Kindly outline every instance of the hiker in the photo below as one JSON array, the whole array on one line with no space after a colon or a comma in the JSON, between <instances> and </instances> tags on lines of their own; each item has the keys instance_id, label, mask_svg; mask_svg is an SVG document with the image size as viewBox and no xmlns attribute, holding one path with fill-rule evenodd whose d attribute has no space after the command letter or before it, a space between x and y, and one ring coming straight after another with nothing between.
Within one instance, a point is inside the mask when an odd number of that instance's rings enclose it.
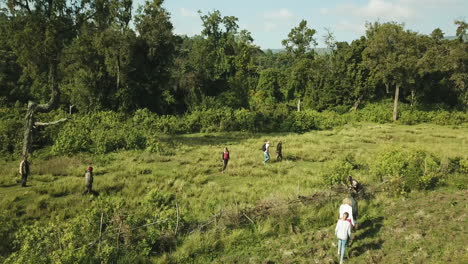
<instances>
[{"instance_id":1,"label":"hiker","mask_svg":"<svg viewBox=\"0 0 468 264\"><path fill-rule=\"evenodd\" d=\"M93 194L92 186L93 182L93 167L89 166L85 173L85 186L86 188L83 194Z\"/></svg>"},{"instance_id":2,"label":"hiker","mask_svg":"<svg viewBox=\"0 0 468 264\"><path fill-rule=\"evenodd\" d=\"M347 213L349 217L349 220L347 220L351 223L351 227L355 227L357 224L356 219L354 218L352 205L353 205L351 198L347 197L342 201L342 205L340 206L339 211L340 218L345 214L343 213Z\"/></svg>"},{"instance_id":3,"label":"hiker","mask_svg":"<svg viewBox=\"0 0 468 264\"><path fill-rule=\"evenodd\" d=\"M264 162L263 162L266 166L266 163L270 160L270 156L269 151L270 141L267 140L263 146L262 145L262 150L264 154Z\"/></svg>"},{"instance_id":4,"label":"hiker","mask_svg":"<svg viewBox=\"0 0 468 264\"><path fill-rule=\"evenodd\" d=\"M26 187L27 179L30 172L29 163L27 160L27 155L23 155L23 158L21 162L20 163L19 172L21 175L21 180L22 178L21 185L22 187Z\"/></svg>"},{"instance_id":5,"label":"hiker","mask_svg":"<svg viewBox=\"0 0 468 264\"><path fill-rule=\"evenodd\" d=\"M223 152L222 153L222 158L223 164L222 173L224 173L224 171L225 171L228 164L229 158L230 158L229 153L229 151L227 147L225 147Z\"/></svg>"},{"instance_id":6,"label":"hiker","mask_svg":"<svg viewBox=\"0 0 468 264\"><path fill-rule=\"evenodd\" d=\"M282 153L282 141L279 141L276 148L277 158L276 156L276 161L282 161L283 158Z\"/></svg>"},{"instance_id":7,"label":"hiker","mask_svg":"<svg viewBox=\"0 0 468 264\"><path fill-rule=\"evenodd\" d=\"M354 179L349 175L347 179L348 181L348 188L352 195L357 195L362 190L362 186L358 181Z\"/></svg>"},{"instance_id":8,"label":"hiker","mask_svg":"<svg viewBox=\"0 0 468 264\"><path fill-rule=\"evenodd\" d=\"M347 242L351 237L351 225L347 220L349 215L345 212L340 218L336 224L335 233L338 239L338 255L340 258L340 264L344 263L343 262L344 255Z\"/></svg>"}]
</instances>

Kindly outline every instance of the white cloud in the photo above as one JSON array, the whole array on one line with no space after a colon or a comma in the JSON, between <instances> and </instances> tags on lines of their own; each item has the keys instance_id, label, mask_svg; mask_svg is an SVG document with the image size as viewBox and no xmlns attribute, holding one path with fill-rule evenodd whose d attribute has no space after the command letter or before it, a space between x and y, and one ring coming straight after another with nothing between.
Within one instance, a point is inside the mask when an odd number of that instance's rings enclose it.
<instances>
[{"instance_id":1,"label":"white cloud","mask_svg":"<svg viewBox=\"0 0 468 264\"><path fill-rule=\"evenodd\" d=\"M407 6L397 4L389 1L381 0L370 0L366 6L354 10L354 15L361 15L365 17L374 18L387 18L391 19L406 18L410 18L415 15L415 11L411 8Z\"/></svg>"},{"instance_id":2,"label":"white cloud","mask_svg":"<svg viewBox=\"0 0 468 264\"><path fill-rule=\"evenodd\" d=\"M184 9L183 7L179 9L180 14L184 17L198 17L197 11L196 13L195 11L185 8Z\"/></svg>"},{"instance_id":3,"label":"white cloud","mask_svg":"<svg viewBox=\"0 0 468 264\"><path fill-rule=\"evenodd\" d=\"M402 4L410 5L414 4L419 5L429 5L427 4L436 5L449 5L456 4L460 3L460 0L399 0L398 2Z\"/></svg>"},{"instance_id":4,"label":"white cloud","mask_svg":"<svg viewBox=\"0 0 468 264\"><path fill-rule=\"evenodd\" d=\"M336 31L347 32L352 32L358 34L356 35L360 35L364 34L366 29L364 24L357 24L351 23L347 21L340 21L339 23L334 26L334 28Z\"/></svg>"},{"instance_id":5,"label":"white cloud","mask_svg":"<svg viewBox=\"0 0 468 264\"><path fill-rule=\"evenodd\" d=\"M352 4L341 5L331 9L322 8L319 12L324 15L334 14L339 15L348 15L350 14L354 16L369 19L409 19L413 18L417 16L417 8L401 2L399 1L420 1L418 0L401 0L397 1L385 0L370 0L364 5L360 6Z\"/></svg>"},{"instance_id":6,"label":"white cloud","mask_svg":"<svg viewBox=\"0 0 468 264\"><path fill-rule=\"evenodd\" d=\"M294 18L294 14L292 12L285 8L283 8L275 11L265 12L264 14L264 18L269 19L273 19L288 20L292 18Z\"/></svg>"}]
</instances>

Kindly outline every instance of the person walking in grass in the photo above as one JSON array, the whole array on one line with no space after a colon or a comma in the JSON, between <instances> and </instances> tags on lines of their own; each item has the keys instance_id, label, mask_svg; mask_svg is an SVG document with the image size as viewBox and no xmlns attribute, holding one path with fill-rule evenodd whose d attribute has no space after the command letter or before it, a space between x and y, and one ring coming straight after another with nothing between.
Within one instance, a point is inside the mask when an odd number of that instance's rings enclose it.
<instances>
[{"instance_id":1,"label":"person walking in grass","mask_svg":"<svg viewBox=\"0 0 468 264\"><path fill-rule=\"evenodd\" d=\"M225 147L223 152L222 153L222 158L223 164L222 173L224 173L224 171L225 171L228 164L229 158L230 158L229 151L227 147Z\"/></svg>"},{"instance_id":2,"label":"person walking in grass","mask_svg":"<svg viewBox=\"0 0 468 264\"><path fill-rule=\"evenodd\" d=\"M21 162L20 163L19 172L21 175L21 185L22 187L26 187L27 179L30 172L30 168L29 163L27 159L27 155L23 155L23 158Z\"/></svg>"},{"instance_id":3,"label":"person walking in grass","mask_svg":"<svg viewBox=\"0 0 468 264\"><path fill-rule=\"evenodd\" d=\"M283 158L282 153L282 141L279 141L276 147L276 155L277 153L276 161L282 161Z\"/></svg>"},{"instance_id":4,"label":"person walking in grass","mask_svg":"<svg viewBox=\"0 0 468 264\"><path fill-rule=\"evenodd\" d=\"M263 164L264 162L265 166L270 159L269 149L270 145L270 141L267 140L263 146L262 145L262 150L264 154L264 160Z\"/></svg>"},{"instance_id":5,"label":"person walking in grass","mask_svg":"<svg viewBox=\"0 0 468 264\"><path fill-rule=\"evenodd\" d=\"M355 227L357 224L357 222L354 216L353 211L353 203L351 199L352 198L346 197L347 198L343 199L342 203L339 209L339 212L340 218L345 214L343 213L347 213L349 218L348 219L351 225L351 227ZM357 205L356 208L357 210Z\"/></svg>"},{"instance_id":6,"label":"person walking in grass","mask_svg":"<svg viewBox=\"0 0 468 264\"><path fill-rule=\"evenodd\" d=\"M337 223L335 229L335 235L337 236L338 240L338 253L340 260L340 264L344 263L343 262L347 241L351 238L351 226L350 222L347 221L349 215L345 212L340 218Z\"/></svg>"},{"instance_id":7,"label":"person walking in grass","mask_svg":"<svg viewBox=\"0 0 468 264\"><path fill-rule=\"evenodd\" d=\"M83 194L93 194L92 186L93 182L93 167L89 166L91 167L88 167L85 173L85 186L86 188Z\"/></svg>"}]
</instances>

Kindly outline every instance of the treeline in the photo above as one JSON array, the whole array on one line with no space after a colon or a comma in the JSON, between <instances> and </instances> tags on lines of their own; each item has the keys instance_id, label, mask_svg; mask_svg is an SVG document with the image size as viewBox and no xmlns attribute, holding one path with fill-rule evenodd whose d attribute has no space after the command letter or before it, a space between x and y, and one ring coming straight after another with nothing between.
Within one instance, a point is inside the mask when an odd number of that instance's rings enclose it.
<instances>
[{"instance_id":1,"label":"treeline","mask_svg":"<svg viewBox=\"0 0 468 264\"><path fill-rule=\"evenodd\" d=\"M71 117L65 111L61 110L39 115L37 120L51 120L69 117L68 123L58 126L48 126L34 130L34 138L33 149L40 149L46 146L52 146L46 151L59 155L86 152L98 154L103 154L121 150L142 150L162 154L171 154L175 147L164 143L165 134L177 134L207 132L223 132L240 131L252 133L279 132L292 132L301 133L313 130L319 130L330 129L343 126L348 124L354 126L361 122L386 123L392 123L392 102L388 101L383 103L369 103L361 109L343 114L326 110L320 112L308 109L300 111L283 111L277 110L272 113L265 113L244 109L234 109L226 107L215 109L195 110L184 115L159 115L146 109L136 110L132 115L113 111L102 111L83 114L75 114ZM468 123L468 115L464 112L440 110L426 111L416 110L408 104L402 104L398 123L409 125L428 123L457 126ZM22 111L17 107L4 112L0 107L0 112L5 113L0 118L0 155L7 157L12 157L19 152L23 135L17 132L24 127L21 121Z\"/></svg>"},{"instance_id":2,"label":"treeline","mask_svg":"<svg viewBox=\"0 0 468 264\"><path fill-rule=\"evenodd\" d=\"M330 31L325 37L330 53L319 55L314 50L318 35L304 20L288 34L283 42L285 52L262 51L254 42L250 32L239 29L238 18L231 16L224 16L218 11L200 15L204 27L198 36L188 37L174 34L169 12L164 9L162 0L149 1L132 13L133 0L44 1L9 1L4 2L0 11L0 103L4 105L25 104L29 100L48 102L54 84L60 88L60 107L83 113L106 110L128 113L144 108L156 113L166 115L180 114L202 109L219 109L223 107L234 109L247 109L255 112L294 111L298 108L320 111L331 110L341 113L358 108L366 103L392 99L394 103L394 119L398 119L397 104L401 101L419 109L436 105L440 108L465 110L468 103L468 44L466 40L467 22L455 21L457 39L446 40L442 31L436 28L429 36L414 32L397 23L368 23L366 34L351 43L337 42Z\"/></svg>"}]
</instances>

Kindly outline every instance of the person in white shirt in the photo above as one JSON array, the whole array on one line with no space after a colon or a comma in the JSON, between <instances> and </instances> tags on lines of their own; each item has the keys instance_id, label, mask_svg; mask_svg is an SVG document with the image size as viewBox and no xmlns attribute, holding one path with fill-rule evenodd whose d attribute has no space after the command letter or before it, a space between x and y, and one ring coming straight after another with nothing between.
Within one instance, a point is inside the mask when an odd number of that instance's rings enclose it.
<instances>
[{"instance_id":1,"label":"person in white shirt","mask_svg":"<svg viewBox=\"0 0 468 264\"><path fill-rule=\"evenodd\" d=\"M264 164L265 164L270 160L270 156L269 151L270 141L266 141L264 149Z\"/></svg>"},{"instance_id":2,"label":"person in white shirt","mask_svg":"<svg viewBox=\"0 0 468 264\"><path fill-rule=\"evenodd\" d=\"M353 214L353 206L352 208L353 203L351 199L349 198L345 198L342 203L342 204L339 209L339 213L340 217L341 218L345 212L348 213L349 219L347 220L351 222L352 227L356 226L357 222Z\"/></svg>"},{"instance_id":3,"label":"person in white shirt","mask_svg":"<svg viewBox=\"0 0 468 264\"><path fill-rule=\"evenodd\" d=\"M338 241L338 254L340 258L340 264L342 264L345 252L346 245L347 241L351 238L351 225L349 221L347 221L348 216L349 216L347 212L346 211L338 221L336 225L335 232L336 237L337 235Z\"/></svg>"}]
</instances>

